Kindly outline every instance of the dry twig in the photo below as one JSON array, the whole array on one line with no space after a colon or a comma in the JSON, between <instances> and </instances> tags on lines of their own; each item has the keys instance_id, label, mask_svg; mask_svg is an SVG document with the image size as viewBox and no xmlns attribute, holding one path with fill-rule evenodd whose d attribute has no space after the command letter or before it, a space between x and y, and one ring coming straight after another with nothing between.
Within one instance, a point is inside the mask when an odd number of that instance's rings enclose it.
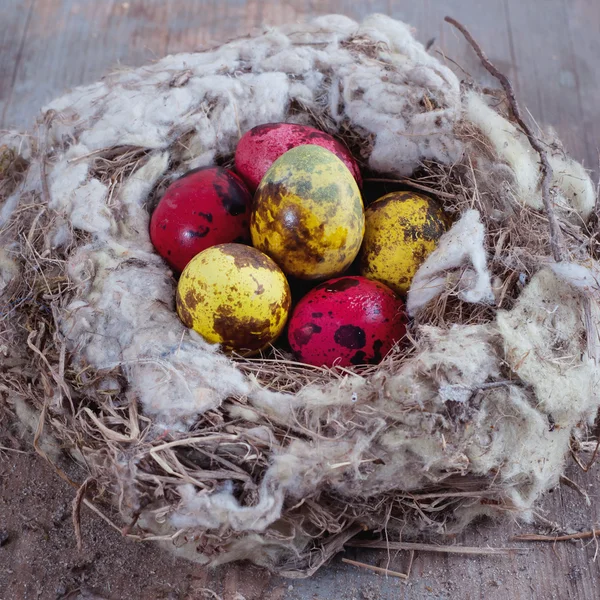
<instances>
[{"instance_id":1,"label":"dry twig","mask_svg":"<svg viewBox=\"0 0 600 600\"><path fill-rule=\"evenodd\" d=\"M564 541L595 538L596 536L600 536L600 529L593 529L593 530L563 535L557 535L525 534L512 537L510 541L529 541L552 542Z\"/></svg>"},{"instance_id":2,"label":"dry twig","mask_svg":"<svg viewBox=\"0 0 600 600\"><path fill-rule=\"evenodd\" d=\"M463 24L451 17L446 16L445 21L457 28L463 35L472 47L488 72L500 82L506 94L513 117L524 133L533 149L539 154L541 164L542 182L542 199L548 220L550 237L550 243L554 259L558 262L565 260L566 255L564 239L558 220L554 211L551 193L551 186L553 171L549 161L547 151L526 122L523 117L511 83L508 78L495 67L487 57L480 46Z\"/></svg>"},{"instance_id":3,"label":"dry twig","mask_svg":"<svg viewBox=\"0 0 600 600\"><path fill-rule=\"evenodd\" d=\"M561 474L560 478L560 482L570 487L576 491L584 497L587 506L591 506L591 501L589 495L581 486L566 476Z\"/></svg>"},{"instance_id":4,"label":"dry twig","mask_svg":"<svg viewBox=\"0 0 600 600\"><path fill-rule=\"evenodd\" d=\"M379 549L419 551L441 553L471 555L507 555L517 553L528 552L527 548L488 548L448 545L447 546L412 542L374 541L367 541L363 542L355 542L347 543L346 546L351 547Z\"/></svg>"},{"instance_id":5,"label":"dry twig","mask_svg":"<svg viewBox=\"0 0 600 600\"><path fill-rule=\"evenodd\" d=\"M84 500L85 494L93 479L92 477L88 477L79 488L75 497L72 503L72 518L78 551L82 551L83 547L83 543L81 531L81 519L80 517L82 500Z\"/></svg>"},{"instance_id":6,"label":"dry twig","mask_svg":"<svg viewBox=\"0 0 600 600\"><path fill-rule=\"evenodd\" d=\"M441 197L451 199L455 199L456 195L454 194L435 189L431 187L416 182L408 178L401 178L397 179L389 178L367 178L363 180L366 182L393 183L403 184L432 194Z\"/></svg>"},{"instance_id":7,"label":"dry twig","mask_svg":"<svg viewBox=\"0 0 600 600\"><path fill-rule=\"evenodd\" d=\"M345 558L342 558L342 562L355 566L376 572L388 576L396 577L404 580L408 580L408 574L403 573L376 566Z\"/></svg>"},{"instance_id":8,"label":"dry twig","mask_svg":"<svg viewBox=\"0 0 600 600\"><path fill-rule=\"evenodd\" d=\"M592 456L587 464L583 464L576 453L571 446L570 451L573 458L576 463L586 474L593 465L596 460L597 455L600 447L600 438L596 444Z\"/></svg>"}]
</instances>

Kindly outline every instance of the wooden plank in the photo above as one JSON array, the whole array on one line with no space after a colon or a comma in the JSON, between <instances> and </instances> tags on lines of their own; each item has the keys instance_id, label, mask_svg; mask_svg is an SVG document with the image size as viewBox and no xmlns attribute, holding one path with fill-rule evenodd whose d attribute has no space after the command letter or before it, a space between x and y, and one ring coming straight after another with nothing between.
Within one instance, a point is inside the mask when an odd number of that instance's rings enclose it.
<instances>
[{"instance_id":1,"label":"wooden plank","mask_svg":"<svg viewBox=\"0 0 600 600\"><path fill-rule=\"evenodd\" d=\"M0 54L1 58L0 63L0 127L3 127L7 111L10 105L18 70L23 58L23 50L33 9L34 0L23 2L19 0L4 0L0 5Z\"/></svg>"},{"instance_id":2,"label":"wooden plank","mask_svg":"<svg viewBox=\"0 0 600 600\"><path fill-rule=\"evenodd\" d=\"M586 158L586 166L598 171L598 150L600 146L600 123L598 103L600 96L600 71L598 67L598 59L600 55L600 3L587 0L565 0L565 7L575 65L576 81L578 87L583 118L579 124L579 134L585 137L587 149Z\"/></svg>"},{"instance_id":3,"label":"wooden plank","mask_svg":"<svg viewBox=\"0 0 600 600\"><path fill-rule=\"evenodd\" d=\"M583 116L573 45L569 28L565 0L545 0L543 7L535 2L523 2L523 0L506 0L515 53L522 68L517 73L518 88L535 119L541 123L550 124L555 127L566 148L573 157L589 164L588 150L581 127ZM594 37L591 24L588 37Z\"/></svg>"},{"instance_id":4,"label":"wooden plank","mask_svg":"<svg viewBox=\"0 0 600 600\"><path fill-rule=\"evenodd\" d=\"M16 71L11 98L6 107L2 123L4 127L12 126L25 127L31 123L42 106L71 87L97 80L109 69L121 64L130 65L140 65L165 54L169 30L167 26L169 5L161 2L125 2L114 0L99 2L80 2L76 0L34 0L34 8L29 21L22 59Z\"/></svg>"}]
</instances>

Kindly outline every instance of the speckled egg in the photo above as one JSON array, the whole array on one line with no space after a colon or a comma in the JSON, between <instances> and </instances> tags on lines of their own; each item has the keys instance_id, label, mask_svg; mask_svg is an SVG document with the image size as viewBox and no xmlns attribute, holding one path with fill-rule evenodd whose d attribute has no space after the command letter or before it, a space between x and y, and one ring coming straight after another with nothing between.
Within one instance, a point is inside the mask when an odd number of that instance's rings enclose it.
<instances>
[{"instance_id":1,"label":"speckled egg","mask_svg":"<svg viewBox=\"0 0 600 600\"><path fill-rule=\"evenodd\" d=\"M175 271L180 272L195 255L209 247L223 243L249 241L249 220L252 197L242 180L233 172L220 167L209 167L191 171L175 181L168 187L152 215L150 226L150 238L157 251Z\"/></svg>"},{"instance_id":2,"label":"speckled egg","mask_svg":"<svg viewBox=\"0 0 600 600\"><path fill-rule=\"evenodd\" d=\"M316 366L376 364L390 351L394 344L404 337L406 330L406 316L404 304L396 294L386 286L359 276L346 276L328 281L317 286L298 303L289 322L288 335L290 345L300 361Z\"/></svg>"},{"instance_id":3,"label":"speckled egg","mask_svg":"<svg viewBox=\"0 0 600 600\"><path fill-rule=\"evenodd\" d=\"M221 344L224 351L247 356L254 354L265 348L281 334L287 320L291 302L290 290L284 274L270 258L254 248L239 244L222 244L203 251L191 260L182 273L177 287L176 304L178 314L184 324L198 332L207 342Z\"/></svg>"},{"instance_id":4,"label":"speckled egg","mask_svg":"<svg viewBox=\"0 0 600 600\"><path fill-rule=\"evenodd\" d=\"M250 223L252 242L254 246L268 255L289 275L300 279L313 280L326 279L342 273L352 263L360 248L364 231L364 217L362 199L357 185L352 175L342 161L329 151L319 146L305 145L290 150L277 159L264 177L255 194Z\"/></svg>"},{"instance_id":5,"label":"speckled egg","mask_svg":"<svg viewBox=\"0 0 600 600\"><path fill-rule=\"evenodd\" d=\"M359 258L359 273L365 277L384 283L402 296L408 292L415 273L435 247L440 237L447 229L447 218L440 206L431 198L412 192L393 192L382 197L371 204L365 212L365 234Z\"/></svg>"},{"instance_id":6,"label":"speckled egg","mask_svg":"<svg viewBox=\"0 0 600 600\"><path fill-rule=\"evenodd\" d=\"M255 190L270 167L279 157L289 150L298 146L309 144L318 145L330 151L343 161L354 177L360 187L362 182L359 166L347 148L333 137L312 127L287 123L270 123L255 127L243 135L237 146L235 156L235 168L251 190Z\"/></svg>"}]
</instances>

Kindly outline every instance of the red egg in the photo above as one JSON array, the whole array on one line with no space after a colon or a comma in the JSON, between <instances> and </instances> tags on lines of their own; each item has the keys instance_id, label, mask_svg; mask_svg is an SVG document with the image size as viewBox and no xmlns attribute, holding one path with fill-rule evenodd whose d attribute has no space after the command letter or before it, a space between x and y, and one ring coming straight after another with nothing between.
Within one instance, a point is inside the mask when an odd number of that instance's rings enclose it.
<instances>
[{"instance_id":1,"label":"red egg","mask_svg":"<svg viewBox=\"0 0 600 600\"><path fill-rule=\"evenodd\" d=\"M235 166L236 170L246 183L250 190L254 192L271 165L283 154L294 147L310 144L320 146L332 152L344 162L361 188L362 180L358 164L349 151L344 145L331 136L312 127L286 123L270 123L255 127L243 135L237 146L235 156Z\"/></svg>"},{"instance_id":2,"label":"red egg","mask_svg":"<svg viewBox=\"0 0 600 600\"><path fill-rule=\"evenodd\" d=\"M167 189L152 215L150 226L150 236L155 249L169 264L176 271L181 272L190 260L201 251L218 244L237 242L241 243L249 241L249 216L252 197L241 179L233 172L220 167L207 167L190 171L172 183Z\"/></svg>"},{"instance_id":3,"label":"red egg","mask_svg":"<svg viewBox=\"0 0 600 600\"><path fill-rule=\"evenodd\" d=\"M288 335L290 346L300 361L316 366L377 364L406 333L406 316L404 304L394 292L383 284L358 276L346 276L330 280L314 288L298 303L289 322Z\"/></svg>"}]
</instances>

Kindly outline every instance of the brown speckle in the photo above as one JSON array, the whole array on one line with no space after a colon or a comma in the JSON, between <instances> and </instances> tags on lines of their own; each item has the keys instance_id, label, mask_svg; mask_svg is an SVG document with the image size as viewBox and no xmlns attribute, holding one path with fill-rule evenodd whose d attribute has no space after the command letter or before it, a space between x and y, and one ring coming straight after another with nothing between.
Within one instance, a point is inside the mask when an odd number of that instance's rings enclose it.
<instances>
[{"instance_id":1,"label":"brown speckle","mask_svg":"<svg viewBox=\"0 0 600 600\"><path fill-rule=\"evenodd\" d=\"M192 316L183 300L180 295L179 290L177 290L176 295L176 305L178 314L180 318L184 325L188 328L192 328L193 322Z\"/></svg>"},{"instance_id":2,"label":"brown speckle","mask_svg":"<svg viewBox=\"0 0 600 600\"><path fill-rule=\"evenodd\" d=\"M248 267L259 269L266 269L272 271L278 271L278 268L271 259L261 252L251 247L238 244L223 244L220 248L221 252L233 258L235 266L239 268Z\"/></svg>"},{"instance_id":3,"label":"brown speckle","mask_svg":"<svg viewBox=\"0 0 600 600\"><path fill-rule=\"evenodd\" d=\"M222 338L224 349L228 351L234 350L241 354L245 354L257 351L261 349L271 341L270 323L269 319L258 319L251 317L241 318L234 315L232 310L229 307L223 306L217 310L213 320L213 327L216 333Z\"/></svg>"}]
</instances>

